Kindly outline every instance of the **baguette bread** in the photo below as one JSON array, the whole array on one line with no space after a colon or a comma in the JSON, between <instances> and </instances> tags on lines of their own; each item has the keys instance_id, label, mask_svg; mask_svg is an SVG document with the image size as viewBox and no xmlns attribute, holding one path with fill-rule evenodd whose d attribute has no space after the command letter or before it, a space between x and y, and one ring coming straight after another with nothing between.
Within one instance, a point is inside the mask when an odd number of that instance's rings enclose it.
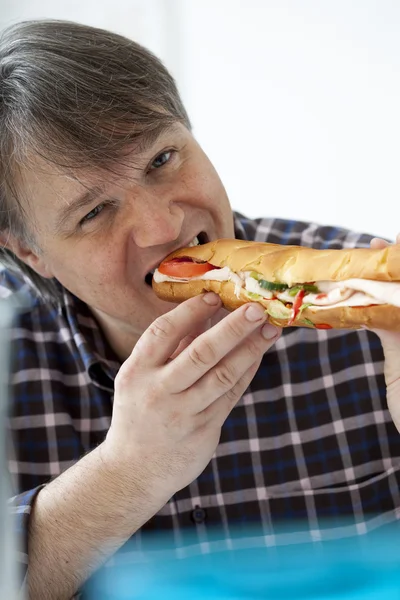
<instances>
[{"instance_id":1,"label":"baguette bread","mask_svg":"<svg viewBox=\"0 0 400 600\"><path fill-rule=\"evenodd\" d=\"M387 303L372 304L365 306L306 306L292 319L269 313L269 321L281 327L285 327L289 325L322 328L337 328L356 329L362 326L400 331L400 245L395 245L382 249L365 249L367 248L321 250L305 247L222 239L202 245L177 250L166 258L165 262L178 258L190 258L197 262L207 262L217 268L229 267L234 273L255 272L268 282L282 283L291 286L312 282L327 281L341 282L347 280L358 279L399 283L399 306ZM201 280L197 279L185 281L166 281L158 282L153 279L153 289L160 298L173 302L180 302L205 291L214 291L220 296L225 307L229 310L233 310L245 303L252 301L243 287L238 291L233 281ZM258 298L256 301L265 306L266 310L271 306L270 299Z\"/></svg>"}]
</instances>

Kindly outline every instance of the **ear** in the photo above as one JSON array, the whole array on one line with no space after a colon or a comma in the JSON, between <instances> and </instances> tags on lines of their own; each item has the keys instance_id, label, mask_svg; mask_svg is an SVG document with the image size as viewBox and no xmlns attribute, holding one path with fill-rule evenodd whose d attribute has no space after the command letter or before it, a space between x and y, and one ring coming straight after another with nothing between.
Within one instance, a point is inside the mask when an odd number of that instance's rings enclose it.
<instances>
[{"instance_id":1,"label":"ear","mask_svg":"<svg viewBox=\"0 0 400 600\"><path fill-rule=\"evenodd\" d=\"M44 258L39 251L31 247L25 242L23 242L11 234L4 232L0 232L0 246L7 249L41 276L45 278L52 278L53 276Z\"/></svg>"}]
</instances>

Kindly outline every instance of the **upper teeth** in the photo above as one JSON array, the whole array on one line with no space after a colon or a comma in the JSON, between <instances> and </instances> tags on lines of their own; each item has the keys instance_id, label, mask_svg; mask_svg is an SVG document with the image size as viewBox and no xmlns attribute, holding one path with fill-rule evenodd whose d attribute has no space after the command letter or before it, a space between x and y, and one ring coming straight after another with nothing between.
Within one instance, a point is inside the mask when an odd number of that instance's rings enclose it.
<instances>
[{"instance_id":1,"label":"upper teeth","mask_svg":"<svg viewBox=\"0 0 400 600\"><path fill-rule=\"evenodd\" d=\"M189 247L195 246L200 244L200 243L197 236L192 240L193 241L189 243L188 246Z\"/></svg>"}]
</instances>

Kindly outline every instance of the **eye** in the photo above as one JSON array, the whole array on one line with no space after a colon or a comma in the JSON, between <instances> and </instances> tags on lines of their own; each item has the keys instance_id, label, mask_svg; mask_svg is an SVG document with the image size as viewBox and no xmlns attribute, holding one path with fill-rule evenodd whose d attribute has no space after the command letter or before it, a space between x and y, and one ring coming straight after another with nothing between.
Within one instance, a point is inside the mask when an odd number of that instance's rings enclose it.
<instances>
[{"instance_id":1,"label":"eye","mask_svg":"<svg viewBox=\"0 0 400 600\"><path fill-rule=\"evenodd\" d=\"M103 210L105 206L105 204L103 203L98 205L87 214L86 216L81 219L80 224L81 225L85 224L87 222L92 220L98 216Z\"/></svg>"},{"instance_id":2,"label":"eye","mask_svg":"<svg viewBox=\"0 0 400 600\"><path fill-rule=\"evenodd\" d=\"M170 161L173 151L171 150L166 150L168 151L164 151L157 156L153 161L150 166L150 170L158 169L163 166L168 162Z\"/></svg>"}]
</instances>

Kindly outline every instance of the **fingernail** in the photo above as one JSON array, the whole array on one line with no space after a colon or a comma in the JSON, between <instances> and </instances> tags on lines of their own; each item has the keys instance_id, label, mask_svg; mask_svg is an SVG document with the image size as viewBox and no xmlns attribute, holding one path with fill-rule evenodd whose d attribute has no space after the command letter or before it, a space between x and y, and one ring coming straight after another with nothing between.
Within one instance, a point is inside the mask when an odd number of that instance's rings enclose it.
<instances>
[{"instance_id":1,"label":"fingernail","mask_svg":"<svg viewBox=\"0 0 400 600\"><path fill-rule=\"evenodd\" d=\"M220 300L219 296L213 292L207 292L203 297L204 302L205 302L210 305L215 305L219 304Z\"/></svg>"},{"instance_id":2,"label":"fingernail","mask_svg":"<svg viewBox=\"0 0 400 600\"><path fill-rule=\"evenodd\" d=\"M269 323L266 323L262 328L262 332L261 330L262 335L265 339L270 340L277 336L278 332L279 331L277 327Z\"/></svg>"},{"instance_id":3,"label":"fingernail","mask_svg":"<svg viewBox=\"0 0 400 600\"><path fill-rule=\"evenodd\" d=\"M261 320L266 318L265 312L263 308L259 305L254 303L252 303L247 306L245 313L246 319L253 322L256 321Z\"/></svg>"}]
</instances>

